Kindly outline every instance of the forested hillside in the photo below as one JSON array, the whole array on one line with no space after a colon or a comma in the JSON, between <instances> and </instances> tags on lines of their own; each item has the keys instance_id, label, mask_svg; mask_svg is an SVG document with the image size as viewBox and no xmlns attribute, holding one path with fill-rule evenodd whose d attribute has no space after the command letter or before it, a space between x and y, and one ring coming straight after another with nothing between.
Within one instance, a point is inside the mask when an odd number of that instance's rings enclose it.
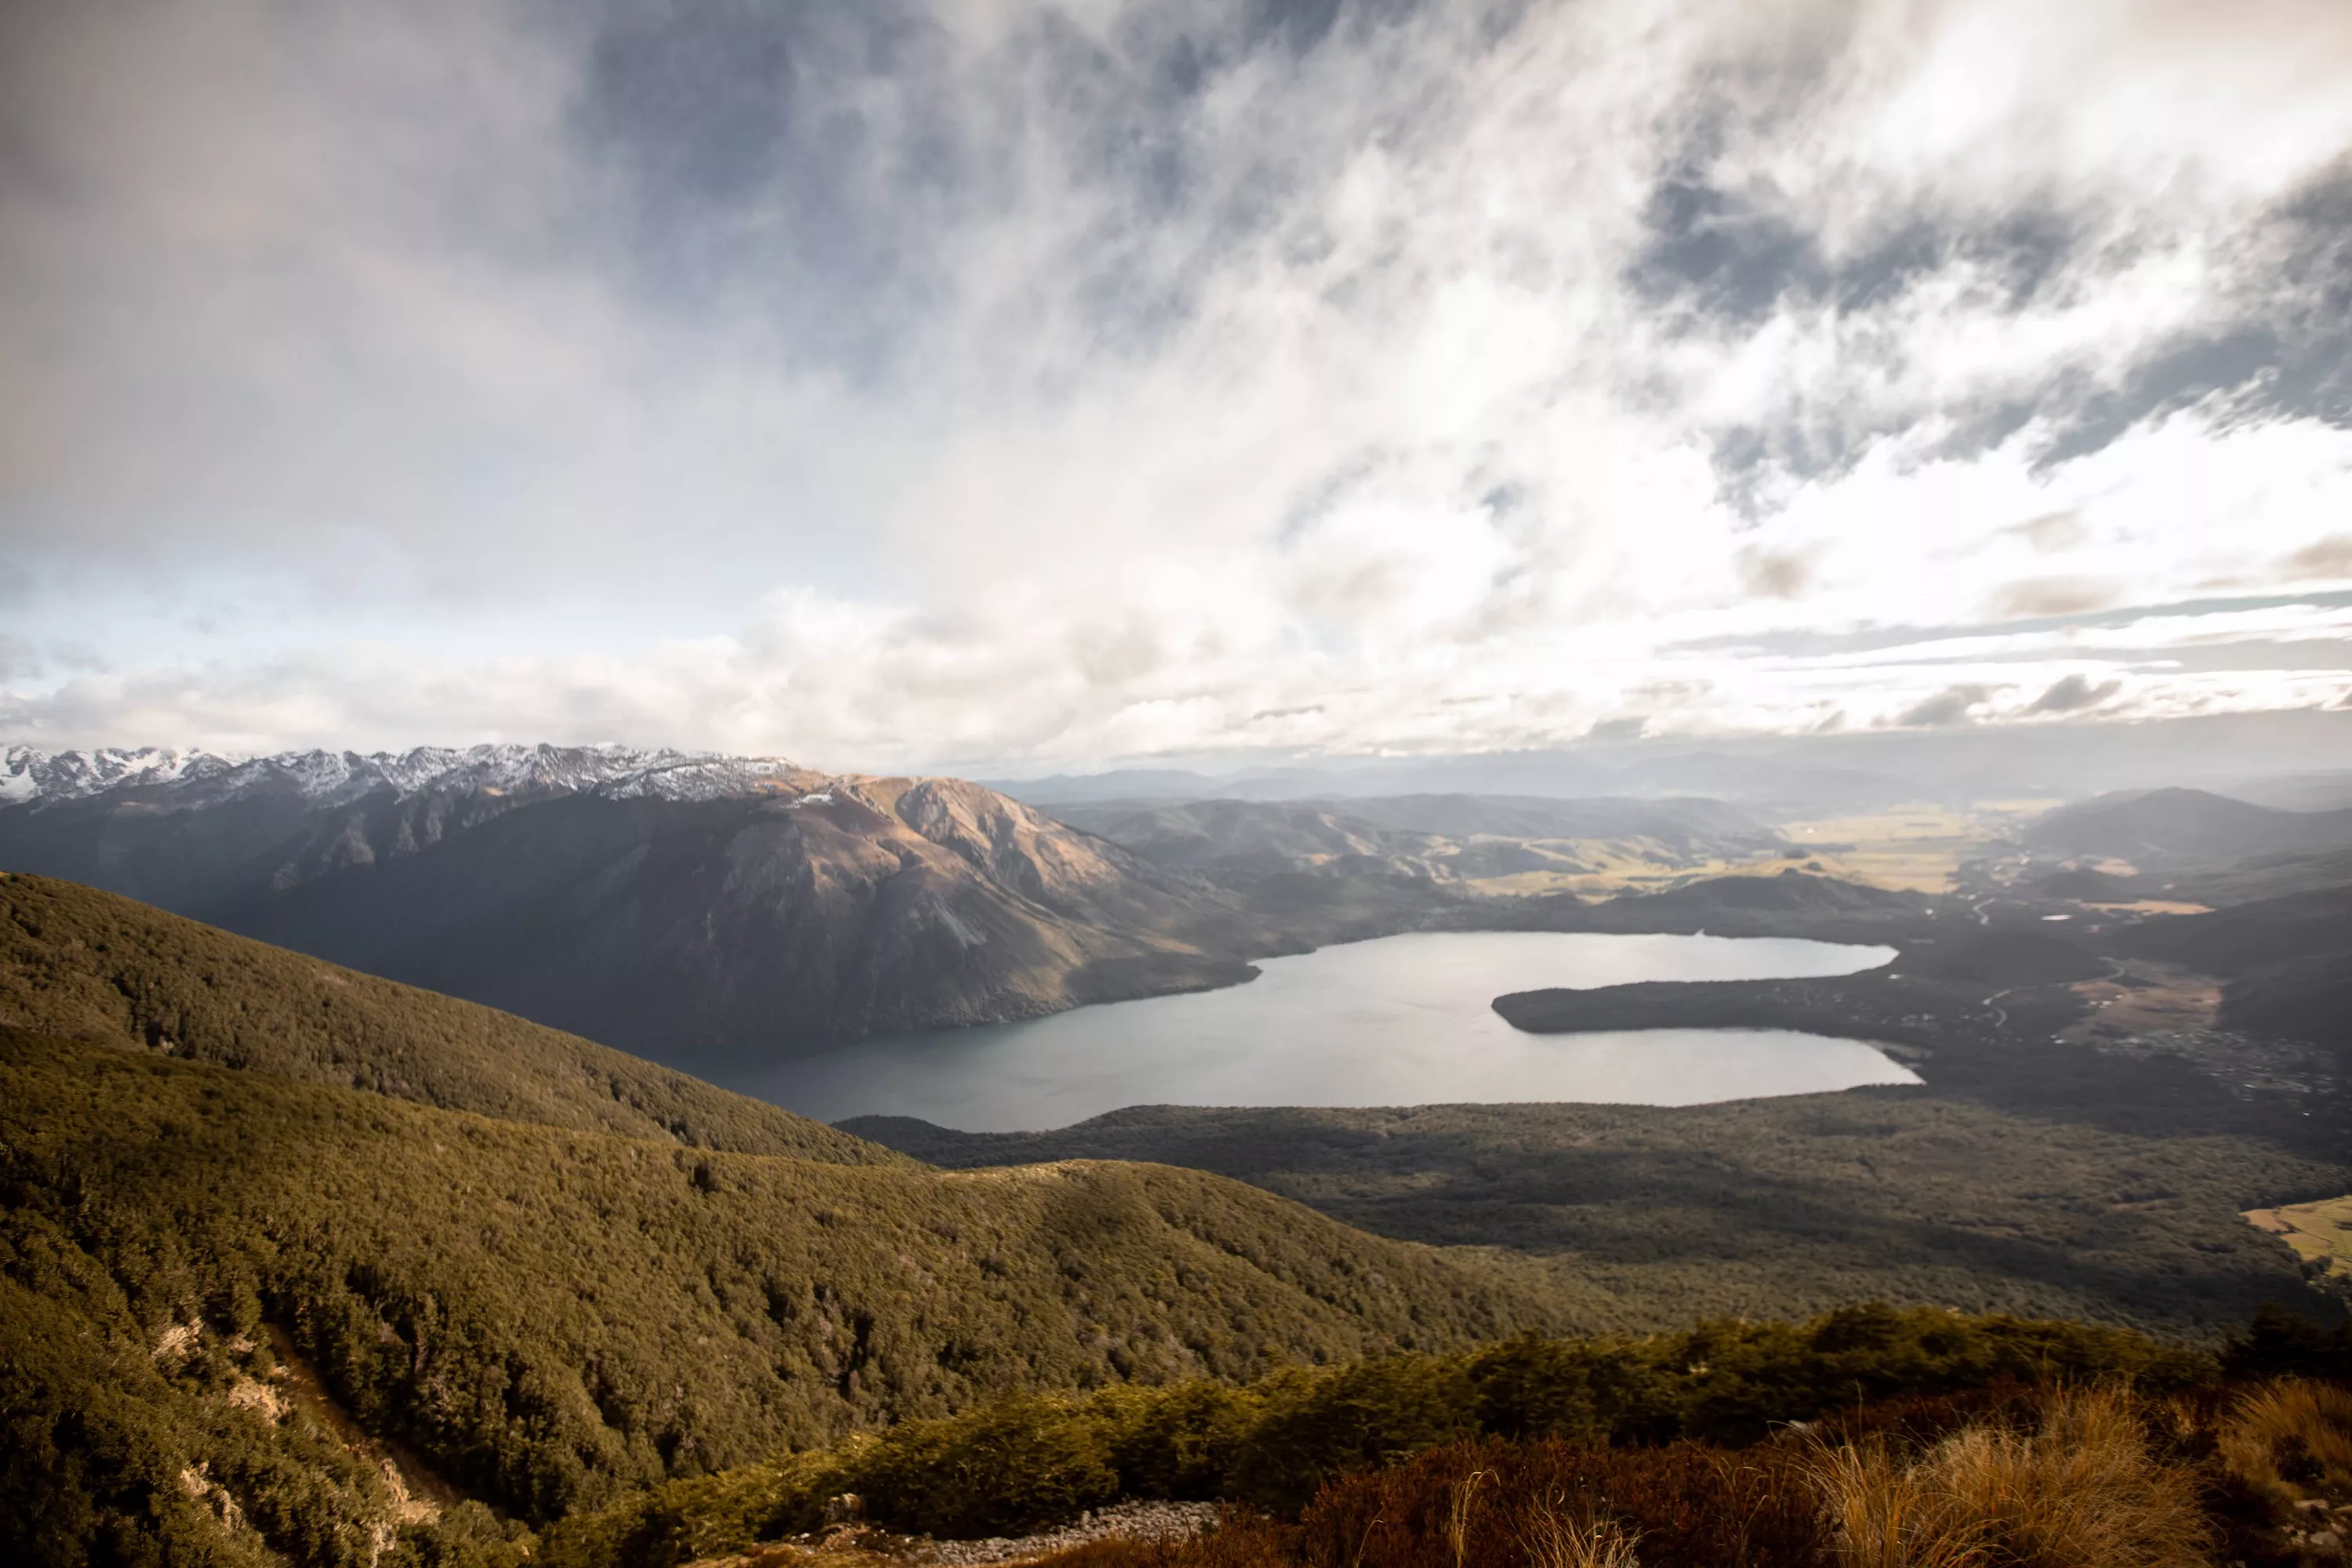
<instances>
[{"instance_id":1,"label":"forested hillside","mask_svg":"<svg viewBox=\"0 0 2352 1568\"><path fill-rule=\"evenodd\" d=\"M7 1468L0 1504L22 1530L56 1542L167 1538L198 1514L234 1520L260 1561L360 1562L399 1510L381 1474L346 1463L286 1409L307 1361L340 1417L405 1447L456 1492L536 1522L649 1483L1010 1393L1199 1376L1239 1378L1396 1347L1445 1347L1549 1321L1538 1301L1420 1247L1370 1237L1259 1191L1202 1173L1088 1163L961 1173L748 1154L445 1111L383 1096L9 1029L0 1032L0 1373Z\"/></svg>"},{"instance_id":2,"label":"forested hillside","mask_svg":"<svg viewBox=\"0 0 2352 1568\"><path fill-rule=\"evenodd\" d=\"M121 896L48 878L0 874L0 1023L381 1094L513 1121L679 1141L688 1144L866 1164L893 1160L889 1152L809 1120L582 1038L487 1007L364 974L214 929Z\"/></svg>"}]
</instances>

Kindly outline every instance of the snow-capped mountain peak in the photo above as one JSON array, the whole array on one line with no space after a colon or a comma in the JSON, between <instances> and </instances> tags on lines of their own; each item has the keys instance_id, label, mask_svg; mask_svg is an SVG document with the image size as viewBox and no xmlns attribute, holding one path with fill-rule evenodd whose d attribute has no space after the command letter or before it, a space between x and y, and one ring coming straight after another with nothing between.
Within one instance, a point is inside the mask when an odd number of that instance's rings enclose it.
<instances>
[{"instance_id":1,"label":"snow-capped mountain peak","mask_svg":"<svg viewBox=\"0 0 2352 1568\"><path fill-rule=\"evenodd\" d=\"M400 797L429 793L537 797L576 794L689 800L776 793L798 794L819 785L823 778L783 759L625 747L504 744L456 748L421 747L400 752L292 752L246 759L153 748L49 752L12 744L0 753L0 805L43 805L114 795L175 806L212 805L256 792L327 802L357 798L388 789Z\"/></svg>"}]
</instances>

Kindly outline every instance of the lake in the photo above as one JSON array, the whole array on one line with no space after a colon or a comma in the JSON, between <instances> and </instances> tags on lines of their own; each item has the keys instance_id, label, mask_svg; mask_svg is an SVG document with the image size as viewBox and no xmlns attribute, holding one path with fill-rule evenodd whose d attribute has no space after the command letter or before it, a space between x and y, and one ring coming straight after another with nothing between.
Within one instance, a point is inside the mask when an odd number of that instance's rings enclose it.
<instances>
[{"instance_id":1,"label":"lake","mask_svg":"<svg viewBox=\"0 0 2352 1568\"><path fill-rule=\"evenodd\" d=\"M1018 1023L881 1036L782 1061L677 1064L724 1086L827 1121L869 1113L905 1115L973 1132L1051 1129L1135 1104L1353 1107L1523 1100L1674 1105L1921 1081L1867 1043L1776 1030L1659 1030L1547 1037L1517 1031L1491 1010L1496 995L1549 986L1590 987L1638 981L1757 979L1846 974L1887 963L1895 950L1784 939L1521 932L1408 933L1261 962L1258 980L1225 990L1102 1005Z\"/></svg>"}]
</instances>

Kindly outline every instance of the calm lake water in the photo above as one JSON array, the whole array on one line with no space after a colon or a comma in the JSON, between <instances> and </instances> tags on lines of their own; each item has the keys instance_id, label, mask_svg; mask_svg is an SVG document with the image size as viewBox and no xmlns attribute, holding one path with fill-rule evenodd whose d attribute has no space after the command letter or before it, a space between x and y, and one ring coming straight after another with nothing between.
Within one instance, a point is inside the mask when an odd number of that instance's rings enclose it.
<instances>
[{"instance_id":1,"label":"calm lake water","mask_svg":"<svg viewBox=\"0 0 2352 1568\"><path fill-rule=\"evenodd\" d=\"M715 1082L828 1121L865 1113L901 1114L973 1132L1055 1128L1129 1105L1370 1107L1439 1103L1567 1101L1670 1105L1921 1081L1864 1042L1769 1030L1667 1030L1545 1037L1516 1031L1490 1009L1497 994L1548 986L1588 987L1645 980L1712 980L1835 975L1878 966L1895 950L1782 939L1727 939L1705 936L1476 932L1401 935L1262 962L1259 979L1227 990L1090 1006L1029 1022L874 1037L835 1050L749 1068L678 1063Z\"/></svg>"}]
</instances>

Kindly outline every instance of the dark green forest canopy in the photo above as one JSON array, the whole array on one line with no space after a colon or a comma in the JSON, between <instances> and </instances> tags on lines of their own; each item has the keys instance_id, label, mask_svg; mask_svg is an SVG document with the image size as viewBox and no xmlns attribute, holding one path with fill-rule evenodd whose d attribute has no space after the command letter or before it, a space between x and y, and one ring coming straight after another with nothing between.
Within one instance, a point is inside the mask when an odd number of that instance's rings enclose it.
<instances>
[{"instance_id":1,"label":"dark green forest canopy","mask_svg":"<svg viewBox=\"0 0 2352 1568\"><path fill-rule=\"evenodd\" d=\"M141 1468L303 1467L252 1412L222 1407L221 1389L255 1376L272 1329L283 1333L360 1426L405 1443L463 1491L537 1521L653 1483L1010 1394L1200 1377L1236 1379L1404 1348L1444 1349L1552 1322L1536 1299L1420 1247L1370 1237L1259 1190L1199 1172L1076 1163L1021 1171L943 1173L907 1163L874 1167L684 1148L673 1142L509 1122L109 1046L0 1029L0 1290L6 1292L8 1446L37 1471L9 1478L12 1500L100 1511L152 1491ZM169 1374L163 1349L197 1371Z\"/></svg>"},{"instance_id":2,"label":"dark green forest canopy","mask_svg":"<svg viewBox=\"0 0 2352 1568\"><path fill-rule=\"evenodd\" d=\"M1067 1158L1150 1160L1217 1172L1274 1191L1373 1233L1434 1244L1500 1247L1543 1277L1577 1323L1642 1330L1680 1327L1707 1316L1786 1317L1868 1300L2116 1323L2165 1334L2216 1337L2269 1300L2327 1306L2305 1282L2293 1252L2244 1222L2242 1210L2340 1194L2352 1180L2345 1163L2249 1129L2224 1088L2195 1079L2212 1127L2197 1132L2143 1116L2108 1078L2114 1096L2086 1108L1993 1104L1938 1081L1953 1072L1947 1056L1925 1064L1928 1085L1672 1108L1545 1104L1354 1109L1138 1107L1049 1132L971 1135L902 1119L859 1118L845 1126L942 1166L974 1167Z\"/></svg>"},{"instance_id":3,"label":"dark green forest canopy","mask_svg":"<svg viewBox=\"0 0 2352 1568\"><path fill-rule=\"evenodd\" d=\"M208 927L117 895L52 879L0 872L0 1022L55 1035L141 1046L168 1054L520 1121L675 1141L698 1146L864 1164L898 1162L894 1153L789 1112L579 1037L491 1008L377 978Z\"/></svg>"}]
</instances>

